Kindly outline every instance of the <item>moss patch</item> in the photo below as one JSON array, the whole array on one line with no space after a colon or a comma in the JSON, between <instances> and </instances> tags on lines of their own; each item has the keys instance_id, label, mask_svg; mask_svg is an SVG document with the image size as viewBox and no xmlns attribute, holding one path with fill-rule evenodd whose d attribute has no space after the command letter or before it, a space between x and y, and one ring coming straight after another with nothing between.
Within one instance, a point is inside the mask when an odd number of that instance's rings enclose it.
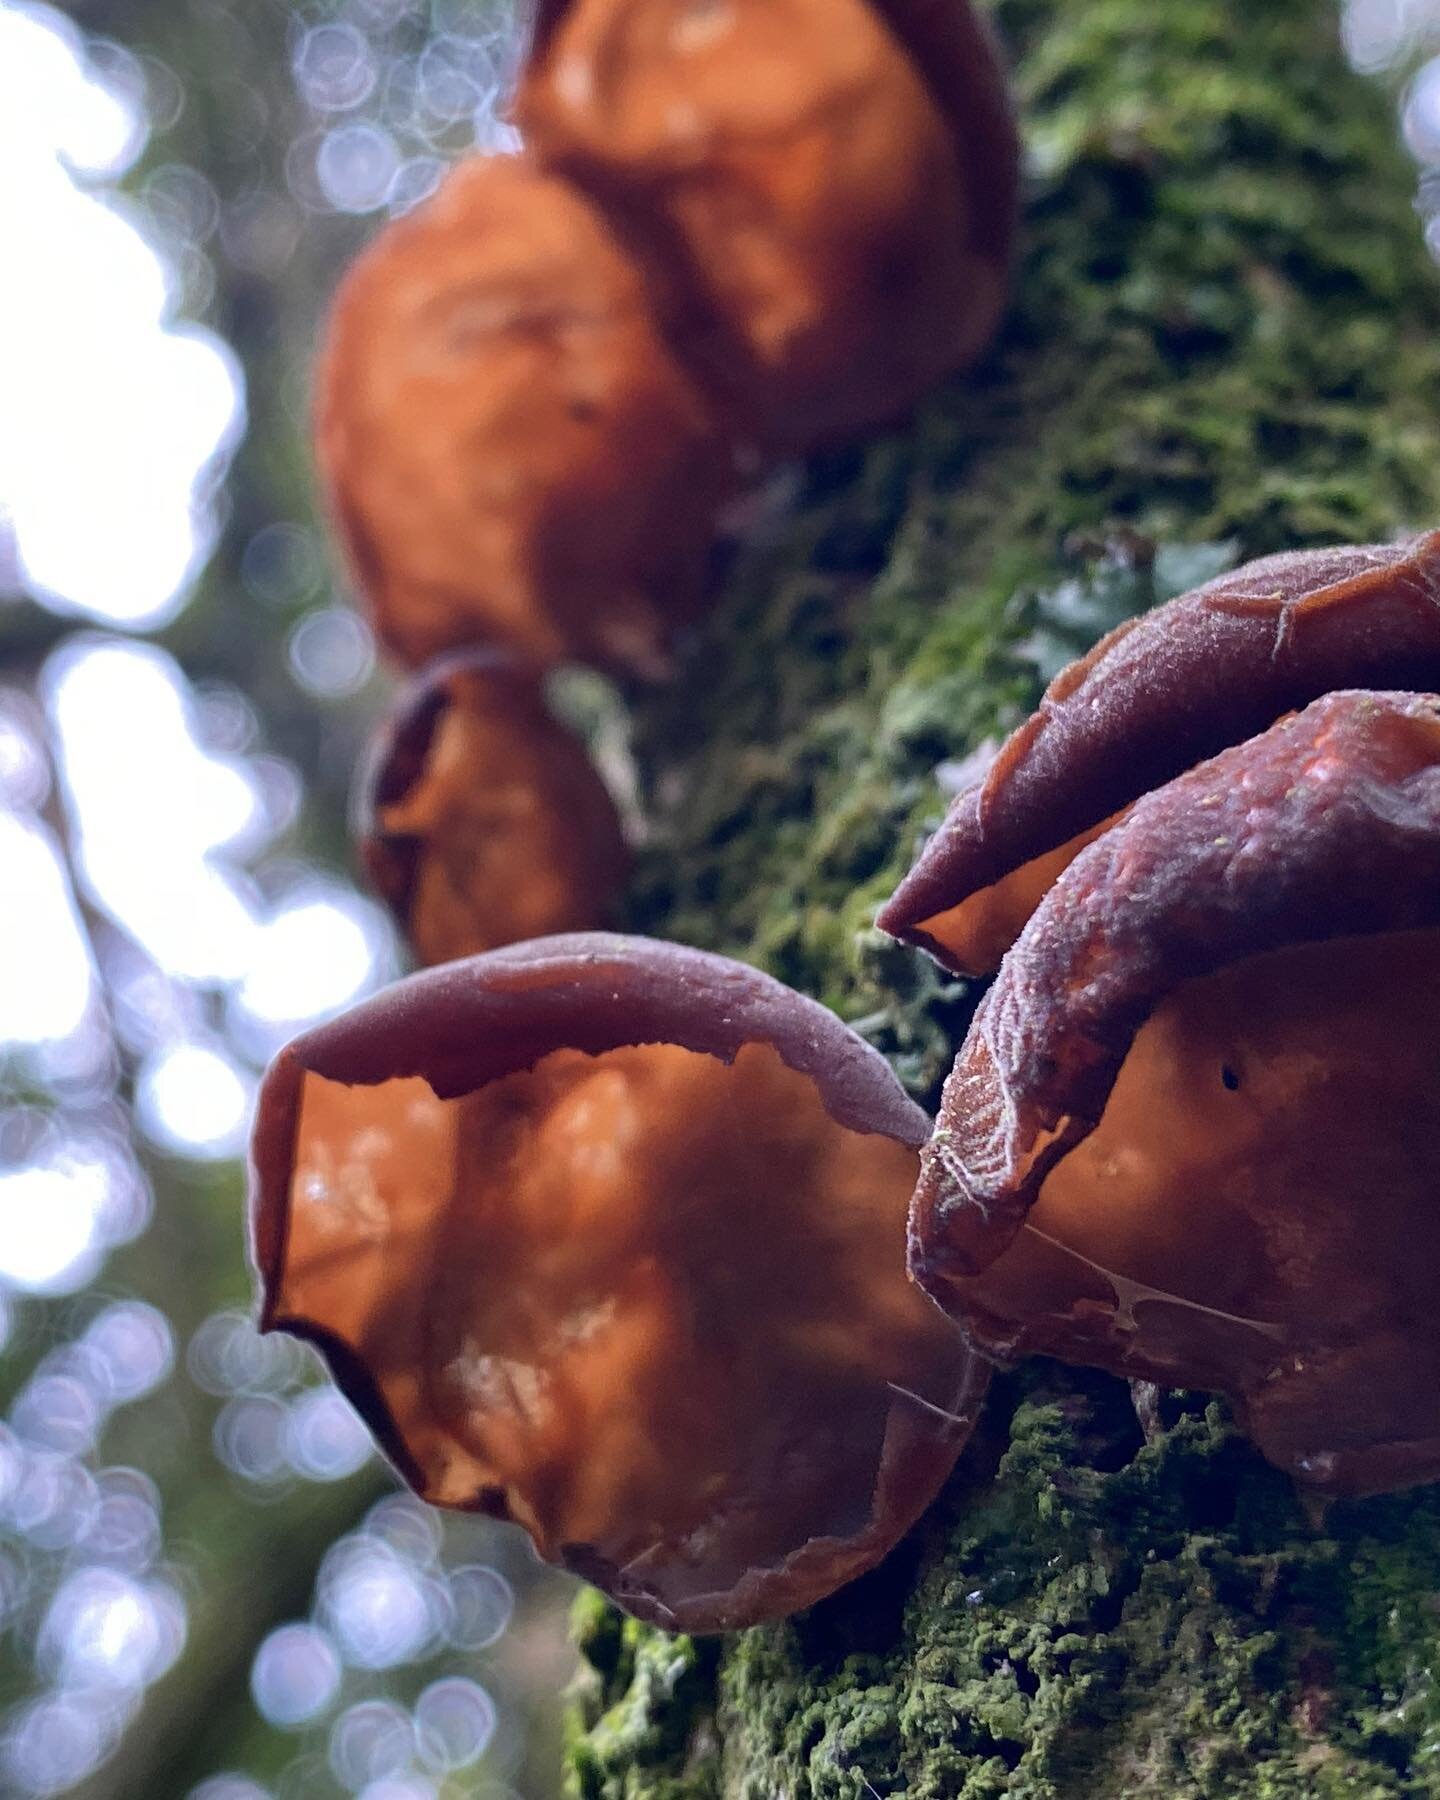
<instances>
[{"instance_id":1,"label":"moss patch","mask_svg":"<svg viewBox=\"0 0 1440 1800\"><path fill-rule=\"evenodd\" d=\"M983 1439L968 1451L948 1499L882 1569L809 1614L714 1647L647 1632L587 1594L577 1613L590 1674L572 1764L573 1791L584 1800L866 1800L1092 1800L1099 1795L1167 1795L1204 1800L1377 1800L1440 1793L1440 1716L1430 1672L1440 1648L1440 1496L1435 1492L1333 1507L1323 1525L1301 1508L1287 1480L1256 1459L1216 1402L1166 1395L1166 1427L1145 1442L1124 1384L1040 1363L1000 1382Z\"/></svg>"},{"instance_id":2,"label":"moss patch","mask_svg":"<svg viewBox=\"0 0 1440 1800\"><path fill-rule=\"evenodd\" d=\"M846 1800L872 1792L921 1800L1086 1800L1097 1795L1399 1796L1423 1793L1436 1721L1426 1668L1434 1656L1440 1555L1435 1495L1338 1508L1323 1531L1303 1513L1286 1481L1255 1458L1217 1405L1171 1396L1177 1417L1152 1443L1142 1443L1122 1385L1043 1366L1005 1384L997 1410L1010 1409L1008 1442L997 1464L929 1522L917 1577L897 1627L833 1667L813 1653L816 1618L750 1635L728 1653L720 1683L728 1792L741 1800Z\"/></svg>"}]
</instances>

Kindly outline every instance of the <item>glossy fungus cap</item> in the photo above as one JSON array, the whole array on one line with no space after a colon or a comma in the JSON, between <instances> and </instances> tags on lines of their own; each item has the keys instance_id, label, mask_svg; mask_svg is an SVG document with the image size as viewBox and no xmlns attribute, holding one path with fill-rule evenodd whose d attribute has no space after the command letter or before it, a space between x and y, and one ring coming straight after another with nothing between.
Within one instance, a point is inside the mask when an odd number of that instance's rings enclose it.
<instances>
[{"instance_id":1,"label":"glossy fungus cap","mask_svg":"<svg viewBox=\"0 0 1440 1800\"><path fill-rule=\"evenodd\" d=\"M716 507L731 487L730 456L715 431L711 409L657 333L643 281L603 220L583 197L516 156L462 160L423 204L386 226L344 275L332 307L317 375L316 452L334 522L383 645L412 667L450 650L494 642L544 665L571 659L649 676L665 672L670 631L698 608Z\"/></svg>"},{"instance_id":2,"label":"glossy fungus cap","mask_svg":"<svg viewBox=\"0 0 1440 1800\"><path fill-rule=\"evenodd\" d=\"M989 342L1005 298L1015 200L1017 149L994 43L958 1L940 12L912 3L876 9L863 0L577 0L547 11L517 97L516 116L532 153L593 196L647 271L674 349L699 374L738 436L787 454L886 422Z\"/></svg>"},{"instance_id":3,"label":"glossy fungus cap","mask_svg":"<svg viewBox=\"0 0 1440 1800\"><path fill-rule=\"evenodd\" d=\"M288 1046L264 1081L254 1141L253 1229L265 1324L313 1339L405 1478L425 1499L519 1521L545 1556L589 1578L639 1617L700 1632L741 1626L809 1604L878 1561L936 1493L966 1437L986 1371L904 1273L904 1217L928 1123L879 1056L823 1008L738 962L655 941L594 934L525 944L416 975Z\"/></svg>"},{"instance_id":4,"label":"glossy fungus cap","mask_svg":"<svg viewBox=\"0 0 1440 1800\"><path fill-rule=\"evenodd\" d=\"M1151 793L1062 872L1013 946L954 1064L911 1214L911 1271L982 1350L1001 1359L1035 1350L1156 1382L1226 1391L1270 1458L1328 1492L1362 1493L1440 1477L1440 1313L1433 1304L1440 1235L1440 698L1353 690L1330 695Z\"/></svg>"},{"instance_id":5,"label":"glossy fungus cap","mask_svg":"<svg viewBox=\"0 0 1440 1800\"><path fill-rule=\"evenodd\" d=\"M970 234L980 248L1004 266L1012 253L1018 207L1020 144L1004 57L990 20L967 0L875 0L874 10L901 45L946 120L963 165L984 170L985 180L975 182L970 193ZM534 9L530 56L543 64L550 56L555 33L577 0L539 0ZM701 0L689 10L703 12L708 0Z\"/></svg>"},{"instance_id":6,"label":"glossy fungus cap","mask_svg":"<svg viewBox=\"0 0 1440 1800\"><path fill-rule=\"evenodd\" d=\"M962 168L967 172L968 234L973 245L1003 269L1013 253L1019 193L1020 143L1005 61L990 19L965 0L875 0L875 8L911 59L948 123Z\"/></svg>"},{"instance_id":7,"label":"glossy fungus cap","mask_svg":"<svg viewBox=\"0 0 1440 1800\"><path fill-rule=\"evenodd\" d=\"M372 883L390 906L423 965L449 961L527 939L610 924L626 877L628 856L615 806L581 742L550 713L535 673L503 652L460 653L430 666L398 703L375 742L357 796L358 849Z\"/></svg>"},{"instance_id":8,"label":"glossy fungus cap","mask_svg":"<svg viewBox=\"0 0 1440 1800\"><path fill-rule=\"evenodd\" d=\"M1060 870L1135 799L1205 757L1261 731L1282 714L1334 689L1364 687L1428 690L1440 687L1440 532L1391 545L1293 552L1252 562L1117 629L1053 681L1034 715L1011 736L981 781L957 797L945 821L877 919L882 929L927 951L956 973L984 973L994 968Z\"/></svg>"}]
</instances>

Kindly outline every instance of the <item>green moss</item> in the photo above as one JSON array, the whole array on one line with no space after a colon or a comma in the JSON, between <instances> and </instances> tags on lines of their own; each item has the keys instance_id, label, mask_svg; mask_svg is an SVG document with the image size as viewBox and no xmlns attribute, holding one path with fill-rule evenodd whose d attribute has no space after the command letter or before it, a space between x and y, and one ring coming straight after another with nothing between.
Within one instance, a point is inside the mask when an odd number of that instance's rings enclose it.
<instances>
[{"instance_id":1,"label":"green moss","mask_svg":"<svg viewBox=\"0 0 1440 1800\"><path fill-rule=\"evenodd\" d=\"M937 396L907 430L814 463L772 521L735 553L726 592L675 688L636 707L632 738L651 832L632 923L759 961L857 1022L919 1095L931 1096L967 1020L973 994L874 933L869 921L944 806L934 769L1015 722L1052 671L1114 621L1243 558L1305 543L1383 538L1440 517L1440 286L1423 252L1389 94L1346 71L1329 1L998 0L996 13L1014 51L1029 153L1024 248L1008 327L987 364ZM730 1800L987 1799L1088 1800L1147 1793L1285 1800L1440 1795L1440 1720L1429 1672L1440 1652L1440 1505L1432 1493L1334 1509L1320 1530L1212 1405L1177 1402L1170 1430L1144 1444L1120 1385L1048 1367L1001 1382L984 1442L972 1447L946 1501L886 1567L798 1621L744 1635L710 1658L589 1610L594 1674L572 1763L583 1800L656 1800L721 1792Z\"/></svg>"},{"instance_id":2,"label":"green moss","mask_svg":"<svg viewBox=\"0 0 1440 1800\"><path fill-rule=\"evenodd\" d=\"M694 1646L608 1618L575 1769L582 1800L706 1800L718 1791L737 1800L857 1800L868 1794L922 1800L1081 1800L1104 1794L1222 1797L1405 1796L1440 1791L1440 1724L1428 1671L1439 1648L1440 1529L1434 1495L1338 1507L1323 1532L1300 1508L1288 1482L1253 1456L1219 1405L1172 1395L1170 1427L1145 1444L1122 1384L1041 1365L1001 1383L989 1423L994 1439L969 1452L955 1491L890 1565L806 1616L735 1639L716 1663L697 1661ZM586 1600L588 1644L607 1609Z\"/></svg>"},{"instance_id":3,"label":"green moss","mask_svg":"<svg viewBox=\"0 0 1440 1800\"><path fill-rule=\"evenodd\" d=\"M713 1689L718 1646L650 1631L623 1617L595 1593L586 1591L576 1602L574 1622L576 1640L587 1667L572 1698L567 1784L573 1800L629 1800L642 1794L649 1800L714 1800L717 1793L716 1739L713 1728Z\"/></svg>"}]
</instances>

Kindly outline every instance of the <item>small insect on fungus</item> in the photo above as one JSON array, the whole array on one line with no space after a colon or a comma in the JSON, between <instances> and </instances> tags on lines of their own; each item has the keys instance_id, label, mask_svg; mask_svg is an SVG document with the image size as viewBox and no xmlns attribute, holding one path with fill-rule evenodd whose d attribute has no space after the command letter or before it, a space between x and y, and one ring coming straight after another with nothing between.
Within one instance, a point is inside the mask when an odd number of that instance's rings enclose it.
<instances>
[{"instance_id":1,"label":"small insect on fungus","mask_svg":"<svg viewBox=\"0 0 1440 1800\"><path fill-rule=\"evenodd\" d=\"M444 962L526 939L610 924L628 870L628 856L616 810L582 743L552 715L533 671L501 652L458 654L428 667L381 732L361 781L357 807L359 855L375 887L390 905L423 965Z\"/></svg>"},{"instance_id":2,"label":"small insect on fungus","mask_svg":"<svg viewBox=\"0 0 1440 1800\"><path fill-rule=\"evenodd\" d=\"M452 649L495 642L545 665L572 659L648 676L665 672L670 634L699 604L716 509L731 488L730 454L716 434L711 408L658 335L643 280L591 203L518 156L460 162L430 199L384 229L345 274L333 306L317 379L316 449L335 525L385 648L412 667Z\"/></svg>"},{"instance_id":3,"label":"small insect on fungus","mask_svg":"<svg viewBox=\"0 0 1440 1800\"><path fill-rule=\"evenodd\" d=\"M1264 1455L1324 1493L1362 1494L1440 1478L1440 1205L1440 699L1430 695L1342 690L1147 794L1057 877L1008 954L956 1059L911 1214L911 1271L983 1352L1002 1359L1040 1351L1146 1381L1225 1392Z\"/></svg>"},{"instance_id":4,"label":"small insect on fungus","mask_svg":"<svg viewBox=\"0 0 1440 1800\"><path fill-rule=\"evenodd\" d=\"M253 1151L253 1230L265 1325L311 1338L402 1474L425 1499L520 1522L545 1556L590 1579L638 1617L690 1632L734 1628L807 1606L878 1561L932 1499L964 1444L987 1369L904 1273L904 1218L928 1124L881 1058L827 1010L738 962L649 940L595 934L546 939L420 973L290 1044L262 1087Z\"/></svg>"},{"instance_id":5,"label":"small insect on fungus","mask_svg":"<svg viewBox=\"0 0 1440 1800\"><path fill-rule=\"evenodd\" d=\"M1338 687L1440 689L1440 531L1393 545L1303 551L1256 560L1117 629L1054 680L1033 716L1013 734L981 780L956 798L945 821L878 917L881 929L925 949L953 972L992 971L1060 871L1140 795L1202 759L1265 728L1282 714Z\"/></svg>"},{"instance_id":6,"label":"small insect on fungus","mask_svg":"<svg viewBox=\"0 0 1440 1800\"><path fill-rule=\"evenodd\" d=\"M886 422L990 341L1005 298L1014 222L1019 151L995 43L962 0L939 6L903 0L574 0L543 8L515 111L531 152L596 198L650 273L671 342L706 382L739 437L786 454Z\"/></svg>"}]
</instances>

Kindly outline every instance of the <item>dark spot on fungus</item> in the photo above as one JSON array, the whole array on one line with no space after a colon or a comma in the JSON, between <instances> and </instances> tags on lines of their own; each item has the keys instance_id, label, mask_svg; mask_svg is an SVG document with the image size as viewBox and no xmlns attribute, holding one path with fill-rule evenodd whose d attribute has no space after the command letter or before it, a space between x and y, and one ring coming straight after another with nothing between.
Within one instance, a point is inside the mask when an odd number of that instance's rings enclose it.
<instances>
[{"instance_id":1,"label":"dark spot on fungus","mask_svg":"<svg viewBox=\"0 0 1440 1800\"><path fill-rule=\"evenodd\" d=\"M1221 1066L1221 1081L1226 1090L1232 1092L1238 1091L1240 1087L1240 1076L1230 1065L1226 1064Z\"/></svg>"},{"instance_id":2,"label":"dark spot on fungus","mask_svg":"<svg viewBox=\"0 0 1440 1800\"><path fill-rule=\"evenodd\" d=\"M582 934L520 946L419 974L288 1046L264 1081L254 1141L254 1249L263 1287L263 1323L313 1338L409 1482L436 1504L481 1508L524 1524L543 1555L581 1572L642 1618L693 1632L737 1627L809 1604L878 1561L932 1499L964 1442L985 1382L984 1366L904 1274L903 1222L928 1124L880 1057L823 1008L740 963L648 940Z\"/></svg>"},{"instance_id":3,"label":"dark spot on fungus","mask_svg":"<svg viewBox=\"0 0 1440 1800\"><path fill-rule=\"evenodd\" d=\"M1440 1319L1434 1304L1434 1271L1440 1264L1440 1080L1440 699L1404 694L1341 691L1150 793L1060 875L1009 953L956 1060L911 1213L911 1271L988 1355L1042 1352L1144 1381L1228 1392L1264 1454L1321 1490L1354 1495L1440 1477ZM1217 1067L1246 1081L1204 1079Z\"/></svg>"},{"instance_id":4,"label":"dark spot on fungus","mask_svg":"<svg viewBox=\"0 0 1440 1800\"><path fill-rule=\"evenodd\" d=\"M1337 688L1440 688L1440 535L1439 531L1392 545L1286 553L1247 564L1115 630L1052 682L1034 715L1011 736L981 782L958 796L942 826L878 916L881 929L923 948L957 973L983 973L994 968L1059 872L1137 798L1202 759L1258 733L1284 713Z\"/></svg>"},{"instance_id":5,"label":"dark spot on fungus","mask_svg":"<svg viewBox=\"0 0 1440 1800\"><path fill-rule=\"evenodd\" d=\"M482 641L505 645L542 665L577 659L651 676L664 670L670 629L697 610L716 508L730 489L730 458L716 432L711 409L658 335L643 281L603 220L585 199L518 156L458 163L432 197L382 231L350 268L338 290L317 375L317 455L336 525L384 646L408 665Z\"/></svg>"},{"instance_id":6,"label":"dark spot on fungus","mask_svg":"<svg viewBox=\"0 0 1440 1800\"><path fill-rule=\"evenodd\" d=\"M802 451L882 422L911 404L941 375L973 358L991 337L1005 298L1019 157L995 43L961 0L938 7L896 0L876 8L860 0L573 0L544 10L515 111L531 153L596 199L649 273L672 343L706 383L738 436L784 452Z\"/></svg>"},{"instance_id":7,"label":"dark spot on fungus","mask_svg":"<svg viewBox=\"0 0 1440 1800\"><path fill-rule=\"evenodd\" d=\"M526 939L608 924L625 879L628 859L615 807L581 743L550 714L534 674L501 652L452 657L432 666L401 701L376 744L358 794L358 849L371 881L396 914L423 965L444 962Z\"/></svg>"}]
</instances>

